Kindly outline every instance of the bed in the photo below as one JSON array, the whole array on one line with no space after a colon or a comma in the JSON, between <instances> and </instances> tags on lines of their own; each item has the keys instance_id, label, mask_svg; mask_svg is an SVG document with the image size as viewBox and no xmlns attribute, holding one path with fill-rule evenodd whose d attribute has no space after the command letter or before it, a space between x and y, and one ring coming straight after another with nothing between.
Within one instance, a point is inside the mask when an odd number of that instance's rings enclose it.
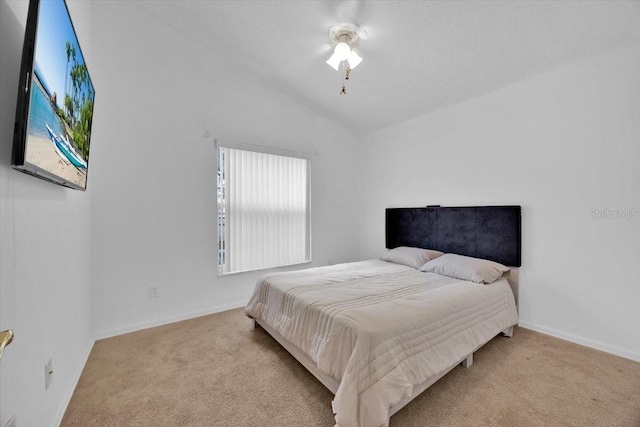
<instances>
[{"instance_id":1,"label":"bed","mask_svg":"<svg viewBox=\"0 0 640 427\"><path fill-rule=\"evenodd\" d=\"M245 313L282 345L335 395L332 405L338 427L376 427L388 425L390 417L423 391L460 363L468 367L473 363L473 352L500 333L510 336L518 320L514 294L506 278L500 278L487 284L436 274L434 269L423 271L412 265L375 259L296 271L266 274L259 280ZM494 206L490 207L422 208L386 209L386 244L389 249L398 250L406 247L431 249L448 253L425 265L437 264L438 259L465 256L489 260L511 266L520 266L520 206Z\"/></svg>"}]
</instances>

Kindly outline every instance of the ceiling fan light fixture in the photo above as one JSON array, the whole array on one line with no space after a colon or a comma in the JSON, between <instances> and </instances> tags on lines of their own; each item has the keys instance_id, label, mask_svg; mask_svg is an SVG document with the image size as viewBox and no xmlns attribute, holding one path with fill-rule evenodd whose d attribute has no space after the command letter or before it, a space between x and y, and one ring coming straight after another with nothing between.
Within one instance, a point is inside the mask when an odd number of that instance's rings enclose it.
<instances>
[{"instance_id":1,"label":"ceiling fan light fixture","mask_svg":"<svg viewBox=\"0 0 640 427\"><path fill-rule=\"evenodd\" d=\"M340 63L336 64L336 61L347 61L351 69L355 68L363 59L356 53L351 50L352 47L357 45L359 40L359 36L362 31L356 24L350 23L343 24L334 26L329 29L329 35L330 43L335 46L333 55L325 62L338 71Z\"/></svg>"},{"instance_id":2,"label":"ceiling fan light fixture","mask_svg":"<svg viewBox=\"0 0 640 427\"><path fill-rule=\"evenodd\" d=\"M337 71L339 70L339 66L342 61L336 53L334 52L332 56L325 62Z\"/></svg>"},{"instance_id":3,"label":"ceiling fan light fixture","mask_svg":"<svg viewBox=\"0 0 640 427\"><path fill-rule=\"evenodd\" d=\"M335 46L334 53L337 56L339 60L346 60L348 59L351 52L351 50L348 44L344 42L340 42Z\"/></svg>"},{"instance_id":4,"label":"ceiling fan light fixture","mask_svg":"<svg viewBox=\"0 0 640 427\"><path fill-rule=\"evenodd\" d=\"M359 65L362 61L362 59L355 51L351 50L347 59L347 60L351 69L355 69L357 65Z\"/></svg>"}]
</instances>

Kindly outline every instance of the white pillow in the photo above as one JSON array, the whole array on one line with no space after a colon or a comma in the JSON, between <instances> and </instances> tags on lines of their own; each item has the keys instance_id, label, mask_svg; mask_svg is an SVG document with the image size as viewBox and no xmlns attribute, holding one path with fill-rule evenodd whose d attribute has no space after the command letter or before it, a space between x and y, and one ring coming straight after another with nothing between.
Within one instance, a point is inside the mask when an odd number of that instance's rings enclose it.
<instances>
[{"instance_id":1,"label":"white pillow","mask_svg":"<svg viewBox=\"0 0 640 427\"><path fill-rule=\"evenodd\" d=\"M380 257L385 261L401 264L418 269L427 262L444 254L438 251L411 247L402 246L390 250Z\"/></svg>"},{"instance_id":2,"label":"white pillow","mask_svg":"<svg viewBox=\"0 0 640 427\"><path fill-rule=\"evenodd\" d=\"M477 258L447 253L436 259L429 261L419 268L423 272L432 272L441 275L479 283L489 284L504 276L509 274L510 268L496 262Z\"/></svg>"}]
</instances>

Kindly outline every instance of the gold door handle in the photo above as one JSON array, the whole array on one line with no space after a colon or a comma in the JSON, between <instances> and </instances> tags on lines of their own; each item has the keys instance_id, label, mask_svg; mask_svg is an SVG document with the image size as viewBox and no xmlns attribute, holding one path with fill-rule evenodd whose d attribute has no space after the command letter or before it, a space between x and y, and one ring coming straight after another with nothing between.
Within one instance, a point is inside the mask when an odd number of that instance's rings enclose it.
<instances>
[{"instance_id":1,"label":"gold door handle","mask_svg":"<svg viewBox=\"0 0 640 427\"><path fill-rule=\"evenodd\" d=\"M14 336L13 332L11 329L0 332L0 358L1 360L5 347L8 346L12 341Z\"/></svg>"}]
</instances>

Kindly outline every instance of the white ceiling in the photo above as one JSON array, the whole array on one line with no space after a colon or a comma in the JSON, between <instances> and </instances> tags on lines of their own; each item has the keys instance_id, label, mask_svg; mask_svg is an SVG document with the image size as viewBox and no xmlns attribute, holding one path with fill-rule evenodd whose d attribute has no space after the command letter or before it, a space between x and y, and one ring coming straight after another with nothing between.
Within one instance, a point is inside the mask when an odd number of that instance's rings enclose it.
<instances>
[{"instance_id":1,"label":"white ceiling","mask_svg":"<svg viewBox=\"0 0 640 427\"><path fill-rule=\"evenodd\" d=\"M397 123L498 89L573 61L589 57L608 49L640 40L640 2L635 1L273 1L143 1L138 4L170 25L228 58L230 62L249 71L321 114L337 120L355 133L364 133ZM369 36L354 49L365 59L353 72L347 86L348 94L340 97L341 75L323 62L331 55L327 28L347 20L356 20Z\"/></svg>"}]
</instances>

